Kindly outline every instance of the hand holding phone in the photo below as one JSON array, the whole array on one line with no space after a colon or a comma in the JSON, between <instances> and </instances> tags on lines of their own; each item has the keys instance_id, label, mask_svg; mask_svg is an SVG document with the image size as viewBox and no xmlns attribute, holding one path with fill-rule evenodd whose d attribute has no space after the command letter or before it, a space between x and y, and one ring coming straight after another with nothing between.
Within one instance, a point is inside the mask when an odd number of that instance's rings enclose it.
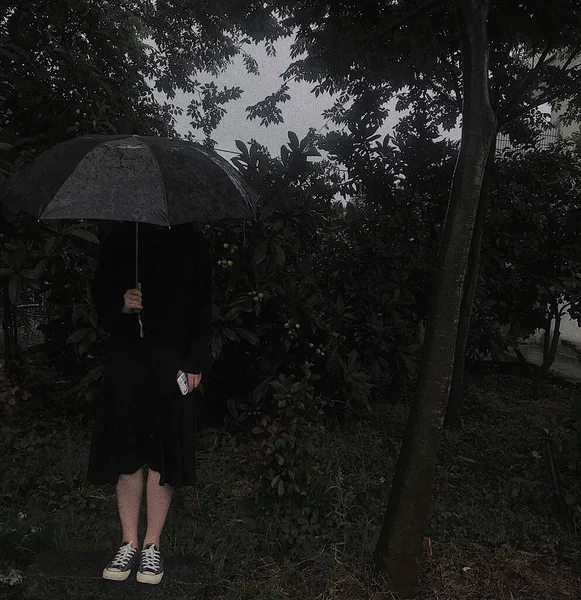
<instances>
[{"instance_id":1,"label":"hand holding phone","mask_svg":"<svg viewBox=\"0 0 581 600\"><path fill-rule=\"evenodd\" d=\"M177 379L178 385L182 395L187 395L189 392L188 378L186 373L182 372L181 373Z\"/></svg>"},{"instance_id":2,"label":"hand holding phone","mask_svg":"<svg viewBox=\"0 0 581 600\"><path fill-rule=\"evenodd\" d=\"M201 373L190 374L183 372L180 369L177 374L177 382L181 392L184 396L194 391L200 385L202 377Z\"/></svg>"}]
</instances>

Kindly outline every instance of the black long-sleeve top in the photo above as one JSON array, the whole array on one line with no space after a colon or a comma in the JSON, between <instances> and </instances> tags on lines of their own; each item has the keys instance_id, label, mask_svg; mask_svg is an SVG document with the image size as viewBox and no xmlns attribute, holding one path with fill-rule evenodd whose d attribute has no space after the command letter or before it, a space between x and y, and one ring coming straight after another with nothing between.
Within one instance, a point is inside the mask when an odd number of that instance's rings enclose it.
<instances>
[{"instance_id":1,"label":"black long-sleeve top","mask_svg":"<svg viewBox=\"0 0 581 600\"><path fill-rule=\"evenodd\" d=\"M212 309L212 267L207 245L202 235L196 227L188 225L166 228L139 224L139 281L142 286L143 309L141 317L146 342L162 348L178 348L182 357L181 369L188 373L206 372L209 367ZM123 314L125 290L135 287L135 224L110 224L110 234L103 238L100 259L93 285L93 298L102 326L111 333L111 344L139 339L140 333L137 314Z\"/></svg>"}]
</instances>

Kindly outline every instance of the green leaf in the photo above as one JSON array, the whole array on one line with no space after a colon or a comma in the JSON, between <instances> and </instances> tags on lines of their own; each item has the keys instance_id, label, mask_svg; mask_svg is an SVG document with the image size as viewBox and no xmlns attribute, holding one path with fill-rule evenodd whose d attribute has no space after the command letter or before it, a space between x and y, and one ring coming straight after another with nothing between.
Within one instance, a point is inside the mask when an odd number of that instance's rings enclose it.
<instances>
[{"instance_id":1,"label":"green leaf","mask_svg":"<svg viewBox=\"0 0 581 600\"><path fill-rule=\"evenodd\" d=\"M304 390L304 386L303 382L299 381L292 384L291 387L290 391L292 394L296 394Z\"/></svg>"},{"instance_id":2,"label":"green leaf","mask_svg":"<svg viewBox=\"0 0 581 600\"><path fill-rule=\"evenodd\" d=\"M94 330L90 328L83 328L72 333L67 339L66 344L72 344L77 343L84 339L86 336Z\"/></svg>"},{"instance_id":3,"label":"green leaf","mask_svg":"<svg viewBox=\"0 0 581 600\"><path fill-rule=\"evenodd\" d=\"M244 339L250 343L256 346L260 344L260 341L258 337L253 333L245 329L238 329L238 334Z\"/></svg>"},{"instance_id":4,"label":"green leaf","mask_svg":"<svg viewBox=\"0 0 581 600\"><path fill-rule=\"evenodd\" d=\"M283 230L284 224L280 221L276 221L273 225L270 231L271 238L272 237L274 237ZM287 229L284 233L288 235L289 230Z\"/></svg>"},{"instance_id":5,"label":"green leaf","mask_svg":"<svg viewBox=\"0 0 581 600\"><path fill-rule=\"evenodd\" d=\"M236 320L241 311L241 307L233 307L224 315L223 319L227 322ZM247 297L244 297L243 300L245 302L247 301Z\"/></svg>"},{"instance_id":6,"label":"green leaf","mask_svg":"<svg viewBox=\"0 0 581 600\"><path fill-rule=\"evenodd\" d=\"M57 249L60 242L60 237L56 236L51 238L50 238L46 241L44 249L45 254L49 256L53 254L56 250Z\"/></svg>"},{"instance_id":7,"label":"green leaf","mask_svg":"<svg viewBox=\"0 0 581 600\"><path fill-rule=\"evenodd\" d=\"M76 393L83 388L88 386L95 381L97 381L103 374L105 370L105 365L100 365L94 368L73 387L66 392L61 398L66 398Z\"/></svg>"},{"instance_id":8,"label":"green leaf","mask_svg":"<svg viewBox=\"0 0 581 600\"><path fill-rule=\"evenodd\" d=\"M104 365L99 365L99 366L91 370L82 380L83 383L86 384L96 380L104 373L106 366Z\"/></svg>"},{"instance_id":9,"label":"green leaf","mask_svg":"<svg viewBox=\"0 0 581 600\"><path fill-rule=\"evenodd\" d=\"M14 268L15 264L12 254L6 250L2 250L0 254L0 256L3 262L7 265Z\"/></svg>"},{"instance_id":10,"label":"green leaf","mask_svg":"<svg viewBox=\"0 0 581 600\"><path fill-rule=\"evenodd\" d=\"M17 305L19 303L23 287L22 283L22 279L20 275L16 274L10 279L9 285L9 296L10 300L13 305Z\"/></svg>"},{"instance_id":11,"label":"green leaf","mask_svg":"<svg viewBox=\"0 0 581 600\"><path fill-rule=\"evenodd\" d=\"M291 152L290 151L285 145L281 146L281 159L284 165L286 165L290 156Z\"/></svg>"},{"instance_id":12,"label":"green leaf","mask_svg":"<svg viewBox=\"0 0 581 600\"><path fill-rule=\"evenodd\" d=\"M43 273L47 265L47 259L41 259L37 264L34 270L33 275L33 276L35 280L39 280Z\"/></svg>"},{"instance_id":13,"label":"green leaf","mask_svg":"<svg viewBox=\"0 0 581 600\"><path fill-rule=\"evenodd\" d=\"M272 242L271 247L273 254L275 262L278 266L283 267L285 263L285 253L281 246L276 242Z\"/></svg>"},{"instance_id":14,"label":"green leaf","mask_svg":"<svg viewBox=\"0 0 581 600\"><path fill-rule=\"evenodd\" d=\"M299 150L300 146L299 140L297 134L289 130L288 135L290 142L290 146L292 150Z\"/></svg>"},{"instance_id":15,"label":"green leaf","mask_svg":"<svg viewBox=\"0 0 581 600\"><path fill-rule=\"evenodd\" d=\"M221 335L217 334L213 334L211 342L211 348L212 358L215 359L219 357L222 352L223 346L223 339Z\"/></svg>"},{"instance_id":16,"label":"green leaf","mask_svg":"<svg viewBox=\"0 0 581 600\"><path fill-rule=\"evenodd\" d=\"M89 334L81 340L78 347L78 351L81 356L85 354L90 346L96 341L97 336L95 331L91 330Z\"/></svg>"},{"instance_id":17,"label":"green leaf","mask_svg":"<svg viewBox=\"0 0 581 600\"><path fill-rule=\"evenodd\" d=\"M249 153L246 144L244 143L240 140L235 140L235 143L237 147L240 151L243 156L245 157L249 157Z\"/></svg>"},{"instance_id":18,"label":"green leaf","mask_svg":"<svg viewBox=\"0 0 581 600\"><path fill-rule=\"evenodd\" d=\"M93 309L89 311L88 316L89 321L92 327L97 328L98 326L98 316L97 311Z\"/></svg>"},{"instance_id":19,"label":"green leaf","mask_svg":"<svg viewBox=\"0 0 581 600\"><path fill-rule=\"evenodd\" d=\"M70 234L87 241L95 244L99 244L99 238L91 232L83 228L73 228L68 231L69 235Z\"/></svg>"},{"instance_id":20,"label":"green leaf","mask_svg":"<svg viewBox=\"0 0 581 600\"><path fill-rule=\"evenodd\" d=\"M267 250L267 246L266 242L262 241L255 247L253 258L253 262L257 265L261 264L265 258Z\"/></svg>"},{"instance_id":21,"label":"green leaf","mask_svg":"<svg viewBox=\"0 0 581 600\"><path fill-rule=\"evenodd\" d=\"M352 350L350 353L347 366L347 370L348 374L353 372L357 362L358 356L357 350Z\"/></svg>"},{"instance_id":22,"label":"green leaf","mask_svg":"<svg viewBox=\"0 0 581 600\"><path fill-rule=\"evenodd\" d=\"M252 399L254 403L257 403L264 397L272 382L272 378L269 376L259 383L253 391L252 394Z\"/></svg>"},{"instance_id":23,"label":"green leaf","mask_svg":"<svg viewBox=\"0 0 581 600\"><path fill-rule=\"evenodd\" d=\"M237 156L232 158L231 157L231 161L240 171L244 172L248 167L247 168L247 163L242 160L238 157Z\"/></svg>"},{"instance_id":24,"label":"green leaf","mask_svg":"<svg viewBox=\"0 0 581 600\"><path fill-rule=\"evenodd\" d=\"M227 327L222 327L221 332L225 337L234 342L240 341L236 333L231 329Z\"/></svg>"}]
</instances>

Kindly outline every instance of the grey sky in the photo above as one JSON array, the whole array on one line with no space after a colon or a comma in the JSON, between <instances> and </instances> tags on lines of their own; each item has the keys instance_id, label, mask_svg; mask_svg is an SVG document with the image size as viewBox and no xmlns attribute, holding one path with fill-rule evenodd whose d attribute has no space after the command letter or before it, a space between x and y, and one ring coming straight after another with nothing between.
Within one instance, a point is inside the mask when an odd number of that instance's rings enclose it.
<instances>
[{"instance_id":1,"label":"grey sky","mask_svg":"<svg viewBox=\"0 0 581 600\"><path fill-rule=\"evenodd\" d=\"M251 121L247 119L246 107L252 105L278 90L282 82L280 76L290 64L290 39L279 41L275 46L278 54L274 57L267 56L264 45L250 46L245 49L258 61L259 75L247 74L241 57L237 57L225 72L215 81L219 88L225 86L239 86L243 91L241 100L226 104L227 113L212 136L217 142L217 150L226 158L231 158L233 153L238 153L234 141L238 139L248 143L252 138L268 147L273 157L279 156L281 145L288 142L288 131L293 131L301 138L307 134L309 127L314 127L318 130L324 128L326 124L322 114L324 110L331 107L333 103L332 97L326 94L318 97L311 93L312 84L291 82L289 86L290 101L280 105L285 123L279 125L261 126L259 119ZM177 118L177 129L180 134L184 135L191 131L190 120L185 111L192 97L188 95L177 93L173 103L184 109L184 114ZM389 107L391 112L380 132L384 135L390 132L401 115L394 110L395 100ZM443 136L455 139L460 137L460 128L447 132L442 131ZM197 138L202 139L204 134L200 131L193 131ZM204 83L212 80L211 76L198 78ZM543 112L550 112L549 106L543 106L539 108ZM330 128L337 128L333 124L329 123Z\"/></svg>"},{"instance_id":2,"label":"grey sky","mask_svg":"<svg viewBox=\"0 0 581 600\"><path fill-rule=\"evenodd\" d=\"M301 138L307 134L309 127L322 128L326 124L321 112L333 105L333 98L328 95L322 95L317 98L311 91L313 84L290 82L291 100L280 106L283 113L284 123L280 125L260 126L260 119L249 121L245 108L263 99L277 90L282 82L280 77L290 62L289 53L291 40L284 40L276 43L277 57L269 57L262 45L249 49L250 54L257 60L260 72L259 76L247 74L240 57L216 80L217 87L230 86L238 86L245 91L239 101L231 102L226 106L228 112L212 136L217 142L217 149L237 151L235 144L236 138L246 142L253 138L268 147L273 156L280 156L280 146L288 141L288 131L293 131ZM185 135L191 128L185 110L191 98L189 95L177 94L174 103L184 109L184 114L176 120L179 134ZM397 119L393 114L385 125L385 133L392 128ZM196 137L203 138L202 131L194 132ZM200 77L203 82L212 80Z\"/></svg>"}]
</instances>

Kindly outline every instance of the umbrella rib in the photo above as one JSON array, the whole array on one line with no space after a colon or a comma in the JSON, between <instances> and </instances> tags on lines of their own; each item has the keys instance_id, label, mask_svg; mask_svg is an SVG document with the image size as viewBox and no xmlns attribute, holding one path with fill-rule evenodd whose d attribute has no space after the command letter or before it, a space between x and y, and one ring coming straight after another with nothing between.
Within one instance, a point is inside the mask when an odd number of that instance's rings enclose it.
<instances>
[{"instance_id":1,"label":"umbrella rib","mask_svg":"<svg viewBox=\"0 0 581 600\"><path fill-rule=\"evenodd\" d=\"M162 190L163 194L163 198L165 203L166 209L166 218L168 227L171 227L169 212L169 207L163 174L158 160L156 155L152 147L148 145L148 147L152 156L160 176Z\"/></svg>"}]
</instances>

